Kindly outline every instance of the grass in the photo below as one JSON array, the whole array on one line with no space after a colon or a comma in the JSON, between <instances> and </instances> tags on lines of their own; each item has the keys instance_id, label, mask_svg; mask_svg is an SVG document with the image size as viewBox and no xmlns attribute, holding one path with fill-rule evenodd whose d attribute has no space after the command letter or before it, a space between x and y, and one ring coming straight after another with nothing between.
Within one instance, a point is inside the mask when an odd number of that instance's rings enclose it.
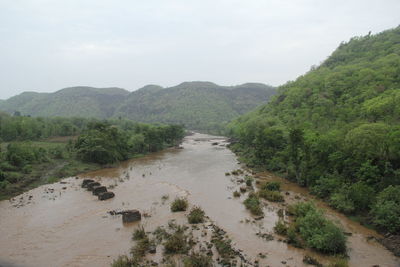
<instances>
[{"instance_id":1,"label":"grass","mask_svg":"<svg viewBox=\"0 0 400 267\"><path fill-rule=\"evenodd\" d=\"M188 222L191 224L195 224L204 222L204 220L205 212L199 207L193 207L189 214L188 215Z\"/></svg>"},{"instance_id":2,"label":"grass","mask_svg":"<svg viewBox=\"0 0 400 267\"><path fill-rule=\"evenodd\" d=\"M261 189L263 190L259 190L258 193L259 197L260 197L272 202L282 202L284 201L284 197L279 193L281 192L268 190L265 189Z\"/></svg>"},{"instance_id":3,"label":"grass","mask_svg":"<svg viewBox=\"0 0 400 267\"><path fill-rule=\"evenodd\" d=\"M171 211L173 212L186 211L186 210L188 206L188 201L184 198L176 198L171 204Z\"/></svg>"}]
</instances>

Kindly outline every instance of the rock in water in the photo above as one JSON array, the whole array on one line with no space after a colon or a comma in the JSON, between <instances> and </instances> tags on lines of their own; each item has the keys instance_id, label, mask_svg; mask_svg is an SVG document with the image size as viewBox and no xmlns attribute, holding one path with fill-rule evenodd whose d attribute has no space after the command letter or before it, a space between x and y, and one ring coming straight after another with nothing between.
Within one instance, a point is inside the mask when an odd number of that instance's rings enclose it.
<instances>
[{"instance_id":1,"label":"rock in water","mask_svg":"<svg viewBox=\"0 0 400 267\"><path fill-rule=\"evenodd\" d=\"M100 193L98 196L98 199L101 200L106 200L114 197L116 195L112 192L102 192L104 193Z\"/></svg>"},{"instance_id":2,"label":"rock in water","mask_svg":"<svg viewBox=\"0 0 400 267\"><path fill-rule=\"evenodd\" d=\"M149 253L154 254L156 253L156 246L154 245L150 245L149 248Z\"/></svg>"},{"instance_id":3,"label":"rock in water","mask_svg":"<svg viewBox=\"0 0 400 267\"><path fill-rule=\"evenodd\" d=\"M141 213L137 210L127 210L122 212L122 217L123 223L128 223L137 221L141 220Z\"/></svg>"},{"instance_id":4,"label":"rock in water","mask_svg":"<svg viewBox=\"0 0 400 267\"><path fill-rule=\"evenodd\" d=\"M98 186L94 187L92 192L94 196L95 195L99 195L101 193L107 192L107 188L104 186Z\"/></svg>"},{"instance_id":5,"label":"rock in water","mask_svg":"<svg viewBox=\"0 0 400 267\"><path fill-rule=\"evenodd\" d=\"M87 189L88 191L92 191L94 187L102 185L98 182L92 182L87 184Z\"/></svg>"},{"instance_id":6,"label":"rock in water","mask_svg":"<svg viewBox=\"0 0 400 267\"><path fill-rule=\"evenodd\" d=\"M94 180L90 179L84 179L81 186L82 188L86 188L88 184L94 182Z\"/></svg>"}]
</instances>

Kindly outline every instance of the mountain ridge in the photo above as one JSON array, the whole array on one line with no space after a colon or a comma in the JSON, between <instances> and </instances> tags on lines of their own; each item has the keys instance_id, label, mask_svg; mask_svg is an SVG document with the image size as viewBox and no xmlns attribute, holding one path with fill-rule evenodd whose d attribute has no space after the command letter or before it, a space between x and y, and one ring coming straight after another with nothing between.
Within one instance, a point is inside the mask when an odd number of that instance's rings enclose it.
<instances>
[{"instance_id":1,"label":"mountain ridge","mask_svg":"<svg viewBox=\"0 0 400 267\"><path fill-rule=\"evenodd\" d=\"M48 117L58 116L67 117L125 118L140 122L184 124L190 129L204 131L212 131L218 128L222 130L224 124L269 99L275 92L275 88L261 83L248 83L232 86L221 86L211 82L203 81L190 81L181 83L175 86L167 87L152 84L146 85L132 92L121 88L115 87L100 88L85 86L67 87L51 93L25 92L0 102L0 110L12 113L17 111L24 115Z\"/></svg>"}]
</instances>

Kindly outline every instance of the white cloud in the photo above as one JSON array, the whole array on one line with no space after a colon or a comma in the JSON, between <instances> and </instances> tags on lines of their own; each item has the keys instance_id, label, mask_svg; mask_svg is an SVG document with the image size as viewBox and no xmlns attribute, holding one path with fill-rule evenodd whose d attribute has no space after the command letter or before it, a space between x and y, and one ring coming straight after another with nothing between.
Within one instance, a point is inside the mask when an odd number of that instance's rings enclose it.
<instances>
[{"instance_id":1,"label":"white cloud","mask_svg":"<svg viewBox=\"0 0 400 267\"><path fill-rule=\"evenodd\" d=\"M252 81L263 82L278 85L295 78L326 58L340 43L355 35L367 34L370 30L375 33L398 25L400 20L400 0L323 0L204 0L200 1L188 0L113 0L71 0L67 1L39 0L0 1L0 73L8 73L0 78L0 98L5 98L26 90L53 91L65 87L81 84L97 86L118 86L133 90L148 83L155 83L165 86L170 86L186 80L208 80L222 84L234 84Z\"/></svg>"}]
</instances>

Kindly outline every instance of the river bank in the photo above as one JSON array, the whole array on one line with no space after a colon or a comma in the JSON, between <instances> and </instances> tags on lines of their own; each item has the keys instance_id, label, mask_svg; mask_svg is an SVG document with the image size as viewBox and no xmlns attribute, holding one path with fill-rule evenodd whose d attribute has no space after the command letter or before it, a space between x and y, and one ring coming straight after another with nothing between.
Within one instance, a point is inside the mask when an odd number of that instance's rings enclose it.
<instances>
[{"instance_id":1,"label":"river bank","mask_svg":"<svg viewBox=\"0 0 400 267\"><path fill-rule=\"evenodd\" d=\"M265 217L257 221L243 206L244 194L239 198L232 198L232 193L240 188L239 182L247 172L237 176L228 176L224 174L242 168L235 155L226 147L228 143L225 138L199 134L185 137L181 150L173 148L121 163L117 168L108 168L65 179L53 184L41 186L7 201L0 201L0 265L9 266L108 266L120 255L128 255L130 248L136 243L131 240L132 232L140 226L145 227L146 231L154 231L158 226L167 225L172 220L179 224L187 224L185 213L171 213L169 205L177 197L187 197L190 206L200 206L209 218L205 226L213 224L225 231L235 250L240 250L254 267L257 262L261 266L308 266L302 261L305 255L311 255L324 263L332 259L309 250L293 248L272 232L278 217L277 211L292 201L307 200L312 198L305 189L281 180L285 198L285 203L266 203L264 209ZM400 261L374 239L368 240L368 236L379 236L373 231L365 228L326 207L327 212L332 219L336 220L348 231L352 233L348 241L350 266L399 266ZM83 178L92 178L111 189L115 194L115 198L105 201L101 201L80 186ZM109 210L137 209L148 216L142 218L140 223L123 224L119 216L109 215ZM268 173L259 173L260 179L281 179ZM156 255L150 256L150 260L159 261L163 251L158 247ZM274 239L264 239L265 234L270 234Z\"/></svg>"}]
</instances>

